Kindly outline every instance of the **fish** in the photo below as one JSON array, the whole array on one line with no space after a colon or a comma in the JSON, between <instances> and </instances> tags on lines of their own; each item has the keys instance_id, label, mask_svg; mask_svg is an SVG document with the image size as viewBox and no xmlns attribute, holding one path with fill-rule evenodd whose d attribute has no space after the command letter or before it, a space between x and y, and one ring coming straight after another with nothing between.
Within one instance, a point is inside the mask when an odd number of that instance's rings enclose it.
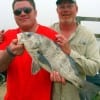
<instances>
[{"instance_id":1,"label":"fish","mask_svg":"<svg viewBox=\"0 0 100 100\"><path fill-rule=\"evenodd\" d=\"M18 42L18 44L23 44L25 47L27 51L35 62L32 63L32 74L36 74L41 70L39 69L43 68L47 71L51 73L51 72L55 70L55 71L59 72L61 76L65 78L67 81L68 82L72 84L77 88L78 88L79 92L80 100L91 100L98 97L99 99L100 97L100 87L92 83L85 80L82 80L79 76L79 72L77 68L74 63L70 63L72 59L62 51L60 47L53 41L47 37L43 35L37 34L39 33L28 32L25 32L17 34ZM60 92L58 91L55 91L52 93L56 92ZM55 86L57 86L56 84ZM75 66L72 66L73 65Z\"/></svg>"},{"instance_id":2,"label":"fish","mask_svg":"<svg viewBox=\"0 0 100 100\"><path fill-rule=\"evenodd\" d=\"M47 37L36 33L30 32L25 32L17 34L18 39L18 43L20 44L24 44L25 47L28 52L32 58L33 59L35 60L35 67L32 68L32 73L35 74L42 68L44 68L46 70L51 73L51 72L55 70L55 71L59 72L62 77L63 77L68 81L77 87L77 88L82 87L83 83L82 81L77 75L75 71L75 69L73 69L70 63L68 55L66 55L56 43Z\"/></svg>"}]
</instances>

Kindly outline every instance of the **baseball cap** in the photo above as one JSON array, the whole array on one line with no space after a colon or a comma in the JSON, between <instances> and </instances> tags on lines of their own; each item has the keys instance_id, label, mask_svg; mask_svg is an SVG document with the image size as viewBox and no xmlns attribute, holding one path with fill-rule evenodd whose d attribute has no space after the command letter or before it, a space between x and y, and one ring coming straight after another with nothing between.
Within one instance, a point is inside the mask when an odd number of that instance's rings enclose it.
<instances>
[{"instance_id":1,"label":"baseball cap","mask_svg":"<svg viewBox=\"0 0 100 100\"><path fill-rule=\"evenodd\" d=\"M76 0L57 0L56 3L58 5L62 3L68 2L71 3L76 3Z\"/></svg>"}]
</instances>

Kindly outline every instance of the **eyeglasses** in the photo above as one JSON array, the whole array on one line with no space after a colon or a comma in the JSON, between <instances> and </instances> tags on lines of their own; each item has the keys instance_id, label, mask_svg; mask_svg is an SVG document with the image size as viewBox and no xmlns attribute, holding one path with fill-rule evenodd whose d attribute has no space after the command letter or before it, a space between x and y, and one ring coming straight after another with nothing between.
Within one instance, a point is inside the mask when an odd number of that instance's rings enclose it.
<instances>
[{"instance_id":1,"label":"eyeglasses","mask_svg":"<svg viewBox=\"0 0 100 100\"><path fill-rule=\"evenodd\" d=\"M22 12L22 10L25 14L29 14L32 10L33 9L29 7L25 7L23 8L19 8L15 10L14 9L14 13L13 11L14 15L19 16Z\"/></svg>"}]
</instances>

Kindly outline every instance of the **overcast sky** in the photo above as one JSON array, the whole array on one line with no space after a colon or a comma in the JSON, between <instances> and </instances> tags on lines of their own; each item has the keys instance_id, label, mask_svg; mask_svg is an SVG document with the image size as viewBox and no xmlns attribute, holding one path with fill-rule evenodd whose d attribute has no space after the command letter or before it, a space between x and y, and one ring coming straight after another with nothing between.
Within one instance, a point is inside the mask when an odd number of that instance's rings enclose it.
<instances>
[{"instance_id":1,"label":"overcast sky","mask_svg":"<svg viewBox=\"0 0 100 100\"><path fill-rule=\"evenodd\" d=\"M53 23L58 21L56 10L56 6L55 4L56 0L35 0L38 13L38 15L37 19L40 24L47 25L47 26ZM0 30L3 29L16 28L17 25L16 24L13 17L12 8L12 1L14 0L0 0L0 13L1 11L0 18ZM96 17L100 17L100 0L77 0L77 5L78 3L79 10L77 15L81 16ZM96 23L92 22L93 23L89 22L88 21L88 25L86 22L85 25L86 25L94 31L100 32L100 22Z\"/></svg>"}]
</instances>

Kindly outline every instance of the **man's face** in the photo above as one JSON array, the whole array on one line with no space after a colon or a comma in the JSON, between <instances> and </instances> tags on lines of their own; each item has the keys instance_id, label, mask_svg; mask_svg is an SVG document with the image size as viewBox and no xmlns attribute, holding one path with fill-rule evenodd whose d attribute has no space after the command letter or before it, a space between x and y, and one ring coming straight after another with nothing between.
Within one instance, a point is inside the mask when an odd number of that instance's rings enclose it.
<instances>
[{"instance_id":1,"label":"man's face","mask_svg":"<svg viewBox=\"0 0 100 100\"><path fill-rule=\"evenodd\" d=\"M67 3L63 3L57 6L57 11L59 19L61 22L70 22L74 21L75 18L78 10L77 5L75 3L71 3L65 2Z\"/></svg>"},{"instance_id":2,"label":"man's face","mask_svg":"<svg viewBox=\"0 0 100 100\"><path fill-rule=\"evenodd\" d=\"M29 30L27 29L33 27L33 26L36 22L36 18L37 12L36 11L28 1L18 1L20 2L16 2L14 6L14 14L15 20L19 27L25 30Z\"/></svg>"}]
</instances>

